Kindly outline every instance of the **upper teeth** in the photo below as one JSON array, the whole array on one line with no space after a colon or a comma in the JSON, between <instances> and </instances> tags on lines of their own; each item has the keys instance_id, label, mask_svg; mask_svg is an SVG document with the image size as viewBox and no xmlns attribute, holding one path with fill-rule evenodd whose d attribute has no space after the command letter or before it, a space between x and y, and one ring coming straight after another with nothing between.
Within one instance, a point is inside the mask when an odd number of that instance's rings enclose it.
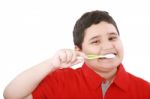
<instances>
[{"instance_id":1,"label":"upper teeth","mask_svg":"<svg viewBox=\"0 0 150 99\"><path fill-rule=\"evenodd\" d=\"M102 55L101 58L114 58L116 56L113 54L104 54L106 55Z\"/></svg>"}]
</instances>

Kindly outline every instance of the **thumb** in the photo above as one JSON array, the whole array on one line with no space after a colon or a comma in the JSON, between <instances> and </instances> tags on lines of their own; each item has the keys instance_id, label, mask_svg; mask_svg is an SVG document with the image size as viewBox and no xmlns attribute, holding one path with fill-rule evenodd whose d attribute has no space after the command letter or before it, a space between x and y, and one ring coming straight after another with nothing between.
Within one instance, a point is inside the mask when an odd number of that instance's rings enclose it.
<instances>
[{"instance_id":1,"label":"thumb","mask_svg":"<svg viewBox=\"0 0 150 99\"><path fill-rule=\"evenodd\" d=\"M76 55L78 58L79 61L81 57L83 60L83 58L87 58L87 55L84 53L80 51L75 51L76 53Z\"/></svg>"},{"instance_id":2,"label":"thumb","mask_svg":"<svg viewBox=\"0 0 150 99\"><path fill-rule=\"evenodd\" d=\"M71 66L76 65L84 61L84 59L80 57L79 57L76 59L77 60L72 63L71 62Z\"/></svg>"}]
</instances>

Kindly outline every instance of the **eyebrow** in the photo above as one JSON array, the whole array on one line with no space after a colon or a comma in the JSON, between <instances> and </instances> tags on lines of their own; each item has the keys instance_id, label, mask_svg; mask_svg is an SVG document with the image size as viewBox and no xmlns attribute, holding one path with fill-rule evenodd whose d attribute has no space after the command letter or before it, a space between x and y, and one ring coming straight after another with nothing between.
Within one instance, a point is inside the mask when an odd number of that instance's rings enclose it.
<instances>
[{"instance_id":1,"label":"eyebrow","mask_svg":"<svg viewBox=\"0 0 150 99\"><path fill-rule=\"evenodd\" d=\"M95 35L97 36L93 36L93 37L89 39L90 41L97 38L101 38L101 36L99 35Z\"/></svg>"},{"instance_id":2,"label":"eyebrow","mask_svg":"<svg viewBox=\"0 0 150 99\"><path fill-rule=\"evenodd\" d=\"M118 33L112 32L113 33L108 33L108 35L117 35L118 37Z\"/></svg>"},{"instance_id":3,"label":"eyebrow","mask_svg":"<svg viewBox=\"0 0 150 99\"><path fill-rule=\"evenodd\" d=\"M94 36L88 40L90 41L94 39L101 38L101 35L98 35ZM118 33L113 32L111 33L106 34L108 35L114 35L119 36Z\"/></svg>"}]
</instances>

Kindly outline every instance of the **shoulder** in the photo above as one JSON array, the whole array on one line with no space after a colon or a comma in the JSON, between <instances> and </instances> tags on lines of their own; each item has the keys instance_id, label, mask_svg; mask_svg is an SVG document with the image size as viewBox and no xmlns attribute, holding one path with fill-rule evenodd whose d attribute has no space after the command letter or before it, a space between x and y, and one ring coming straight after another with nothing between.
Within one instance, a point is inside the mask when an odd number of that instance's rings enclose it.
<instances>
[{"instance_id":1,"label":"shoulder","mask_svg":"<svg viewBox=\"0 0 150 99\"><path fill-rule=\"evenodd\" d=\"M63 69L59 69L50 74L47 75L49 76L45 77L49 79L54 79L58 81L65 81L66 82L68 80L72 80L78 77L82 76L82 72L81 68L74 69L70 68L65 68Z\"/></svg>"},{"instance_id":2,"label":"shoulder","mask_svg":"<svg viewBox=\"0 0 150 99\"><path fill-rule=\"evenodd\" d=\"M150 82L147 81L140 77L134 75L130 73L128 73L129 77L130 80L134 82L141 83L145 83L150 84Z\"/></svg>"},{"instance_id":3,"label":"shoulder","mask_svg":"<svg viewBox=\"0 0 150 99\"><path fill-rule=\"evenodd\" d=\"M68 68L64 68L66 69L59 69L47 75L41 82L39 86L41 86L46 89L47 87L48 91L51 87L52 88L54 89L58 87L61 88L65 86L67 86L73 84L78 81L78 78L82 79L80 78L82 77L80 73L81 71L81 69L80 68L76 69Z\"/></svg>"},{"instance_id":4,"label":"shoulder","mask_svg":"<svg viewBox=\"0 0 150 99\"><path fill-rule=\"evenodd\" d=\"M146 89L150 91L150 82L147 81L140 77L134 75L130 73L128 73L129 77L129 82L134 85L136 85L136 87L142 89L146 90Z\"/></svg>"},{"instance_id":5,"label":"shoulder","mask_svg":"<svg viewBox=\"0 0 150 99\"><path fill-rule=\"evenodd\" d=\"M70 68L66 68L62 69L59 69L55 71L51 74L48 75L62 76L71 76L79 74L81 72L81 68L74 69Z\"/></svg>"},{"instance_id":6,"label":"shoulder","mask_svg":"<svg viewBox=\"0 0 150 99\"><path fill-rule=\"evenodd\" d=\"M81 69L82 68L74 69L70 68L67 68L63 69L59 69L49 74L41 81L39 85L36 89L33 95L35 96L37 94L38 96L38 94L42 96L42 95L46 95L48 97L56 97L60 95L60 96L69 91L73 90L73 89L77 88L77 84L78 80L77 78L82 77L81 74L82 76L82 72L80 75ZM57 99L59 99L58 97ZM62 93L63 91L63 94Z\"/></svg>"}]
</instances>

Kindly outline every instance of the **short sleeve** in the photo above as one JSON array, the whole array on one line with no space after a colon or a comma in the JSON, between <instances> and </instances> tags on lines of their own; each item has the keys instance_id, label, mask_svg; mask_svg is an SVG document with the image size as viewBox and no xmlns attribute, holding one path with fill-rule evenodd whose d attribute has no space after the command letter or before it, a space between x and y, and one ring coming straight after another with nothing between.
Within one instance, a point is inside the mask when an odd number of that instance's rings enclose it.
<instances>
[{"instance_id":1,"label":"short sleeve","mask_svg":"<svg viewBox=\"0 0 150 99\"><path fill-rule=\"evenodd\" d=\"M33 99L48 99L48 97L51 99L53 99L54 98L57 91L56 88L58 81L57 83L57 79L56 81L55 78L53 74L50 74L46 76L40 83L32 93L32 95Z\"/></svg>"},{"instance_id":2,"label":"short sleeve","mask_svg":"<svg viewBox=\"0 0 150 99\"><path fill-rule=\"evenodd\" d=\"M32 93L32 95L33 99L60 99L60 97L64 96L64 91L65 93L67 89L68 90L69 87L68 86L69 82L70 84L70 80L69 78L75 77L72 75L71 77L72 71L72 69L68 69L70 68L66 69L59 69L52 73L46 76L40 83L37 87ZM73 85L69 86L72 87L72 86Z\"/></svg>"},{"instance_id":3,"label":"short sleeve","mask_svg":"<svg viewBox=\"0 0 150 99\"><path fill-rule=\"evenodd\" d=\"M33 99L46 99L45 95L44 94L44 89L43 91L44 86L43 82L41 82L32 93L32 95Z\"/></svg>"}]
</instances>

